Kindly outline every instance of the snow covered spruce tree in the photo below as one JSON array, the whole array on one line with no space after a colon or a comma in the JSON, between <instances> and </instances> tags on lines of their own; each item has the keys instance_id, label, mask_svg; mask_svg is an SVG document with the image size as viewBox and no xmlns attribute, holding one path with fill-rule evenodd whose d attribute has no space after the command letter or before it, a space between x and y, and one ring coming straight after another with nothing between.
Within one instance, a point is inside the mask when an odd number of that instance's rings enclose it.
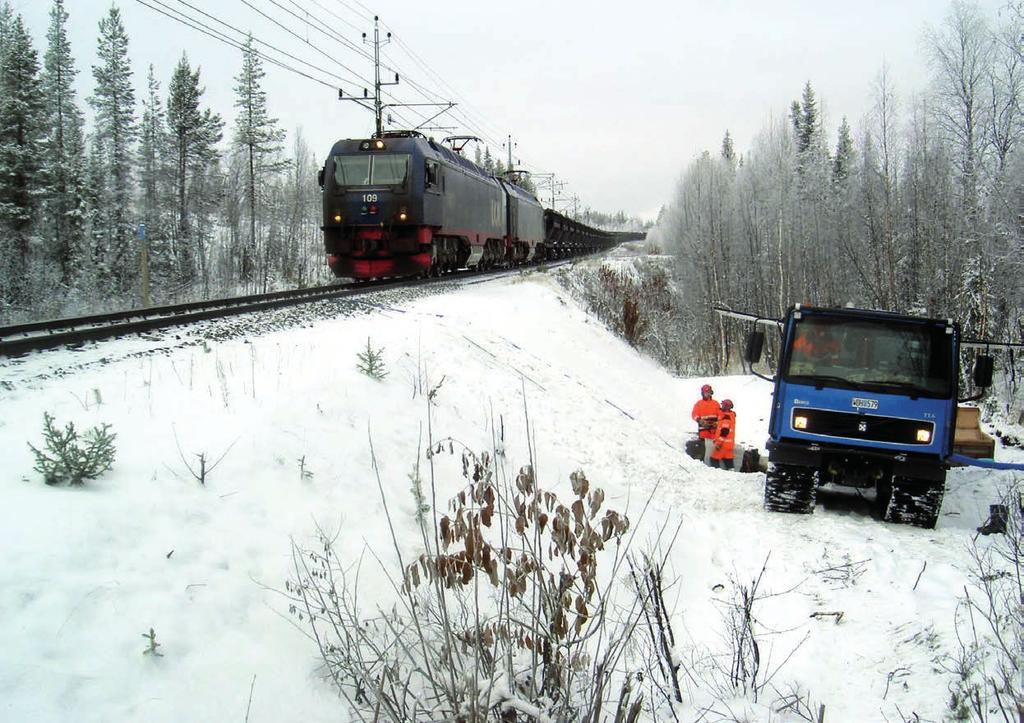
<instances>
[{"instance_id":1,"label":"snow covered spruce tree","mask_svg":"<svg viewBox=\"0 0 1024 723\"><path fill-rule=\"evenodd\" d=\"M235 107L238 111L235 122L234 147L241 156L242 174L244 181L245 207L249 227L247 237L241 243L239 251L240 275L242 282L248 285L266 288L269 273L266 250L258 236L260 203L264 200L261 195L268 186L266 179L286 166L278 157L285 133L277 127L277 120L269 116L266 94L261 85L265 74L260 57L253 45L252 37L248 36L243 51L243 67L237 79Z\"/></svg>"},{"instance_id":2,"label":"snow covered spruce tree","mask_svg":"<svg viewBox=\"0 0 1024 723\"><path fill-rule=\"evenodd\" d=\"M99 22L98 64L92 68L96 86L88 101L96 114L90 161L95 206L91 209L92 225L92 259L96 269L96 287L109 289L116 298L125 299L134 289L137 261L132 245L134 227L130 213L133 191L131 170L133 158L132 145L135 138L135 100L128 54L128 39L117 6L112 6L107 16Z\"/></svg>"},{"instance_id":3,"label":"snow covered spruce tree","mask_svg":"<svg viewBox=\"0 0 1024 723\"><path fill-rule=\"evenodd\" d=\"M32 280L37 269L33 267L34 225L39 209L44 187L42 164L44 125L39 60L21 16L11 21L4 19L2 51L0 58L0 170L0 227L3 237L0 241L1 288L5 290L0 301L0 306L27 310L39 293Z\"/></svg>"},{"instance_id":4,"label":"snow covered spruce tree","mask_svg":"<svg viewBox=\"0 0 1024 723\"><path fill-rule=\"evenodd\" d=\"M51 9L42 79L44 103L44 119L48 124L44 141L43 165L47 182L43 199L43 210L40 234L43 238L47 257L59 271L59 284L65 290L70 289L76 281L83 251L85 216L83 200L85 180L85 150L83 114L77 104L74 84L77 74L68 36L68 14L63 0L55 0Z\"/></svg>"},{"instance_id":5,"label":"snow covered spruce tree","mask_svg":"<svg viewBox=\"0 0 1024 723\"><path fill-rule=\"evenodd\" d=\"M212 208L210 200L202 193L207 175L220 158L216 145L222 138L223 120L208 109L200 110L200 102L204 90L200 85L200 68L192 69L184 53L176 66L171 81L167 106L167 122L172 151L175 195L175 235L170 249L177 283L187 284L199 277L208 283L208 265L206 259L206 248L210 229L203 219L208 216Z\"/></svg>"},{"instance_id":6,"label":"snow covered spruce tree","mask_svg":"<svg viewBox=\"0 0 1024 723\"><path fill-rule=\"evenodd\" d=\"M138 207L140 221L145 224L145 238L140 247L140 262L144 276L144 284L151 283L155 287L170 279L171 257L169 242L172 226L170 195L168 191L170 175L168 168L168 136L165 125L166 118L160 94L160 85L155 76L154 67L150 65L147 77L147 94L143 101L143 113L139 131L139 142L137 150L137 160L139 192Z\"/></svg>"}]
</instances>

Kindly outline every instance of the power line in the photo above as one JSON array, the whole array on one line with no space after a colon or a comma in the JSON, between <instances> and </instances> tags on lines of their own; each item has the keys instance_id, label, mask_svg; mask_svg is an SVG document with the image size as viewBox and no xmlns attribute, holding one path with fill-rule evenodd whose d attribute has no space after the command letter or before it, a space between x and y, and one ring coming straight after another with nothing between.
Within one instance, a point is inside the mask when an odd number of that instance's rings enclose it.
<instances>
[{"instance_id":1,"label":"power line","mask_svg":"<svg viewBox=\"0 0 1024 723\"><path fill-rule=\"evenodd\" d=\"M257 49L251 49L255 55L270 64L336 91L338 86L312 74L314 73L346 83L370 83L366 79L315 44L287 27L246 0L241 0L245 5L293 37L309 46L354 76L356 81L336 74L248 33L253 42L312 71L308 72ZM246 47L242 41L214 28L179 8L171 7L161 0L136 0L140 4L234 49L245 51ZM303 18L274 0L269 0L274 6L315 29L322 34L365 58L370 56L331 28L323 20L294 0L289 1L307 15ZM497 140L490 123L482 117L477 117L465 107L447 109L455 119L494 148L500 148L501 142ZM425 74L448 89L457 98L462 98L464 106L469 105L460 94L400 37L394 36L398 45ZM410 128L429 123L432 119L413 109L409 109L421 122L417 124L395 108L396 102L389 111L389 123L394 123L394 117ZM184 0L176 0L182 5L237 34L242 34L236 27ZM405 82L427 100L434 101L442 96L402 72ZM356 27L322 5L316 0L309 0L336 19ZM363 17L359 10L342 0L337 2L358 16ZM394 68L388 68L397 72L398 63L386 57ZM393 93L386 92L389 98L399 101ZM523 167L533 169L532 164L519 164ZM355 0L358 5L370 12L362 3Z\"/></svg>"},{"instance_id":2,"label":"power line","mask_svg":"<svg viewBox=\"0 0 1024 723\"><path fill-rule=\"evenodd\" d=\"M367 14L361 17L368 22L376 14L369 8L358 0L356 2ZM358 15L359 11L354 8L344 0L338 0L339 3Z\"/></svg>"},{"instance_id":3,"label":"power line","mask_svg":"<svg viewBox=\"0 0 1024 723\"><path fill-rule=\"evenodd\" d=\"M141 4L177 22L200 32L235 49L246 51L243 42L216 29L178 8L171 7L161 0L136 0ZM249 33L253 41L301 64L338 81L357 84L350 79L333 73L264 41ZM334 90L338 90L338 84L325 81L255 49L252 51L264 61ZM240 30L226 22L192 5L185 0L176 0L181 4L237 33L241 34ZM411 123L403 116L396 113L404 123ZM357 75L357 80L367 82ZM155 7L149 3L154 3L162 7Z\"/></svg>"},{"instance_id":4,"label":"power line","mask_svg":"<svg viewBox=\"0 0 1024 723\"><path fill-rule=\"evenodd\" d=\"M170 7L159 0L135 0L140 4L173 20L216 40L239 50L245 51L245 46L241 42L222 33L178 10ZM332 89L336 89L336 85L320 79L257 50L253 49L253 53L264 61ZM308 63L253 37L254 42L258 42L286 56L311 67L315 67ZM321 72L342 81L342 78L316 68ZM156 3L159 7L149 4L151 2Z\"/></svg>"},{"instance_id":5,"label":"power line","mask_svg":"<svg viewBox=\"0 0 1024 723\"><path fill-rule=\"evenodd\" d=\"M287 51L263 41L249 33L253 41L272 49L306 66L331 77L348 83L357 84L351 80L322 69L310 62L294 55ZM243 34L240 30L214 15L184 0L177 0L178 3L192 9L235 33ZM179 10L174 11L198 23L200 21ZM158 2L166 7L168 6L159 0L151 0L151 2ZM354 74L357 80L362 80L358 75Z\"/></svg>"},{"instance_id":6,"label":"power line","mask_svg":"<svg viewBox=\"0 0 1024 723\"><path fill-rule=\"evenodd\" d=\"M250 3L249 0L241 0L244 4L294 37L302 42L304 42L322 55L328 58L347 71L351 73L364 82L369 82L355 71L345 65L332 56L306 40L296 33L262 11ZM274 0L270 0L273 4L278 5Z\"/></svg>"},{"instance_id":7,"label":"power line","mask_svg":"<svg viewBox=\"0 0 1024 723\"><path fill-rule=\"evenodd\" d=\"M401 49L408 54L411 59L439 84L448 89L452 96L461 101L463 106L471 106L460 93L453 88L440 74L433 70L427 62L420 56L398 35L395 35L396 41ZM490 124L484 120L473 120L472 125L486 126ZM496 132L493 126L485 133L477 133L483 137L488 137L492 131ZM472 119L467 110L462 114L468 119ZM494 139L493 137L488 140L493 143Z\"/></svg>"},{"instance_id":8,"label":"power line","mask_svg":"<svg viewBox=\"0 0 1024 723\"><path fill-rule=\"evenodd\" d=\"M274 5L306 25L312 25L316 31L369 59L369 54L359 48L338 33L325 22L295 0L290 0L291 4L304 13L304 17L283 6L275 0L268 0ZM456 113L453 109L449 109L456 120L495 146L499 145L492 135L478 127L478 121L465 112ZM243 0L248 6L298 39L305 42L316 50L366 82L357 72L341 63L335 58L307 39L303 39L299 35ZM403 72L406 82L426 100L436 102L442 97L430 90ZM405 42L396 38L415 63L427 73L447 85ZM357 29L353 24L326 8L316 0L311 0L315 5L337 19ZM417 112L412 112L425 123L432 120ZM402 113L394 111L394 115L411 125ZM397 102L399 98L393 93L385 91L386 95ZM398 64L393 61L391 70L398 72ZM352 10L351 6L345 6Z\"/></svg>"},{"instance_id":9,"label":"power line","mask_svg":"<svg viewBox=\"0 0 1024 723\"><path fill-rule=\"evenodd\" d=\"M356 25L350 21L338 15L318 2L318 0L311 0L311 2L324 12L330 15L339 21L344 23L357 32L362 32L362 28ZM297 3L291 0L293 5L299 7Z\"/></svg>"},{"instance_id":10,"label":"power line","mask_svg":"<svg viewBox=\"0 0 1024 723\"><path fill-rule=\"evenodd\" d=\"M314 29L331 39L343 45L351 50L365 59L372 59L372 57L357 45L338 33L323 21L319 20L321 27L313 25ZM299 15L295 12L285 7L275 0L267 0L277 7L308 26L311 25L311 19L316 19L315 15L311 16L310 11L294 0L290 0L291 4L295 6L305 14L305 17ZM306 42L311 43L307 38Z\"/></svg>"},{"instance_id":11,"label":"power line","mask_svg":"<svg viewBox=\"0 0 1024 723\"><path fill-rule=\"evenodd\" d=\"M339 35L322 20L316 18L315 14L310 14L307 8L294 0L290 3L306 14L305 18L296 14L292 11L283 7L275 0L268 0L273 4L299 20L307 24L312 24L311 21L317 22L327 28L327 31L313 24L314 29L331 39L336 41L347 47L355 50L364 57L374 62L376 74L378 62L375 58L359 48L353 45L351 42ZM427 117L417 111L412 111L422 122L417 124L408 120L405 115L395 110L390 112L397 117L408 127L418 127L430 122L435 116ZM388 103L389 107L393 108L401 106L408 108L414 104L402 103L396 95L388 91L382 92L396 103ZM323 54L333 58L306 39L306 42ZM375 98L376 96L376 80L372 84L375 88ZM413 81L409 81L415 87L419 86ZM440 103L432 102L428 105L437 105ZM429 100L434 100L428 95L424 95ZM366 84L371 85L370 81L366 80ZM352 100L358 100L358 97L353 97ZM249 3L245 0L241 0L248 5ZM441 105L448 103L448 101L444 101Z\"/></svg>"}]
</instances>

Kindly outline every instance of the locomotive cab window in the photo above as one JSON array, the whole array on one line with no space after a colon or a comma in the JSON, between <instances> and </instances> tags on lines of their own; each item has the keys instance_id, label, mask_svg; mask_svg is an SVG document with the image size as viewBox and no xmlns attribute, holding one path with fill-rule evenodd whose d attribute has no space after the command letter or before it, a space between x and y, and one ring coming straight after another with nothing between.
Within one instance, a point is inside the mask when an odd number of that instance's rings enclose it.
<instances>
[{"instance_id":1,"label":"locomotive cab window","mask_svg":"<svg viewBox=\"0 0 1024 723\"><path fill-rule=\"evenodd\" d=\"M376 155L361 154L357 155L343 155L335 156L335 183L341 187L380 186L404 185L406 179L410 160L410 154L384 154Z\"/></svg>"},{"instance_id":2,"label":"locomotive cab window","mask_svg":"<svg viewBox=\"0 0 1024 723\"><path fill-rule=\"evenodd\" d=\"M435 161L427 160L425 164L425 184L427 189L436 188L439 184L439 164Z\"/></svg>"}]
</instances>

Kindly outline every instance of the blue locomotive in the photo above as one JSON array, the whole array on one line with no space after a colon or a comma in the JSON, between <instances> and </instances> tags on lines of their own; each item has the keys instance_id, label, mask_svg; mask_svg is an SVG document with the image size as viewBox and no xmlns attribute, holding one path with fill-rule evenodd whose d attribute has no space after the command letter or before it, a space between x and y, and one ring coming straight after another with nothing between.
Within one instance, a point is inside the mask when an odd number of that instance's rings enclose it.
<instances>
[{"instance_id":1,"label":"blue locomotive","mask_svg":"<svg viewBox=\"0 0 1024 723\"><path fill-rule=\"evenodd\" d=\"M323 192L323 231L327 261L335 276L362 279L440 274L466 267L482 269L561 257L606 248L621 240L620 235L591 228L543 207L531 193L506 179L494 177L458 153L414 131L385 132L369 139L346 139L335 143L318 178Z\"/></svg>"}]
</instances>

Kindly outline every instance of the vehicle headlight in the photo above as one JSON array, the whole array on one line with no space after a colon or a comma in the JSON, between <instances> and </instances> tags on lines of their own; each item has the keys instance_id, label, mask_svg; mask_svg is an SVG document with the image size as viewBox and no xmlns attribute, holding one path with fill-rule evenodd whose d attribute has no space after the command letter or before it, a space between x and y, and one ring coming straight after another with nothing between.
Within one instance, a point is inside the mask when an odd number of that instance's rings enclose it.
<instances>
[{"instance_id":1,"label":"vehicle headlight","mask_svg":"<svg viewBox=\"0 0 1024 723\"><path fill-rule=\"evenodd\" d=\"M916 433L916 438L918 442L924 443L928 443L931 441L932 433L930 429L926 428L919 428Z\"/></svg>"},{"instance_id":2,"label":"vehicle headlight","mask_svg":"<svg viewBox=\"0 0 1024 723\"><path fill-rule=\"evenodd\" d=\"M337 223L341 223L342 219L342 215L340 214L335 214L333 218L334 222Z\"/></svg>"},{"instance_id":3,"label":"vehicle headlight","mask_svg":"<svg viewBox=\"0 0 1024 723\"><path fill-rule=\"evenodd\" d=\"M793 428L795 429L806 430L808 425L808 417L801 415L796 415L793 419Z\"/></svg>"},{"instance_id":4,"label":"vehicle headlight","mask_svg":"<svg viewBox=\"0 0 1024 723\"><path fill-rule=\"evenodd\" d=\"M399 212L398 217L398 219L403 222L407 220L408 216L408 215L405 209L403 209Z\"/></svg>"}]
</instances>

